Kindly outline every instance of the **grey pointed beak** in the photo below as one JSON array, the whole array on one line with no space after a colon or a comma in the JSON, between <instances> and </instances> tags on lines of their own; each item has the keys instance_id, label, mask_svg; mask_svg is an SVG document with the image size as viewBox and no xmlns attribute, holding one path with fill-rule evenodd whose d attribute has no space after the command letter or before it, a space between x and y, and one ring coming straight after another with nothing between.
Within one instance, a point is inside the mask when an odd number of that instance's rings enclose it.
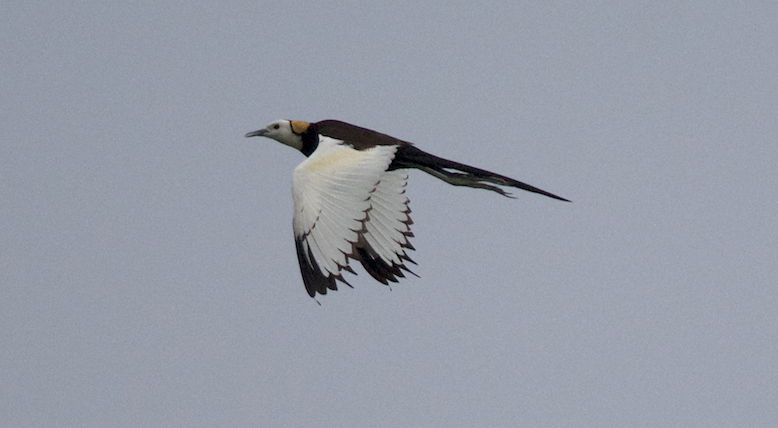
<instances>
[{"instance_id":1,"label":"grey pointed beak","mask_svg":"<svg viewBox=\"0 0 778 428\"><path fill-rule=\"evenodd\" d=\"M245 136L246 137L265 136L263 135L267 133L267 129L263 129L265 128L247 133Z\"/></svg>"}]
</instances>

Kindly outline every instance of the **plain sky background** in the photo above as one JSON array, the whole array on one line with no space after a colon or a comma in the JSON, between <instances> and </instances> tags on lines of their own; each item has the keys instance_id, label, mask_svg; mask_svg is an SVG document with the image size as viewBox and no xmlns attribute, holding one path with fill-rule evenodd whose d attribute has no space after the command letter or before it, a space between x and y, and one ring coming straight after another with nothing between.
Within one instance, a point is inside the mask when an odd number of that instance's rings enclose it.
<instances>
[{"instance_id":1,"label":"plain sky background","mask_svg":"<svg viewBox=\"0 0 778 428\"><path fill-rule=\"evenodd\" d=\"M11 427L397 426L674 427L778 427L778 3L772 1L420 2L403 0L292 2L4 2L0 20L0 425ZM279 118L309 120L340 119L405 139L434 154L508 175L575 201L569 204L521 191L515 201L487 191L453 187L415 170L409 184L418 275L388 289L362 272L345 288L314 301L306 295L298 268L291 231L291 173L304 156L269 139L245 139L243 135Z\"/></svg>"}]
</instances>

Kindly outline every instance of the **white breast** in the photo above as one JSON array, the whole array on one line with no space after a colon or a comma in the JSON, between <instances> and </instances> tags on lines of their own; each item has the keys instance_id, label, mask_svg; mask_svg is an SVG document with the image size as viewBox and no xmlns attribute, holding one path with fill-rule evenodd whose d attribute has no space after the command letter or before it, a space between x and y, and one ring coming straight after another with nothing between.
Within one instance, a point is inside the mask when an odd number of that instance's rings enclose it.
<instances>
[{"instance_id":1,"label":"white breast","mask_svg":"<svg viewBox=\"0 0 778 428\"><path fill-rule=\"evenodd\" d=\"M360 152L329 137L321 137L317 150L294 170L292 191L294 203L293 230L296 238L305 250L300 254L301 264L305 263L323 276L340 278L341 270L348 267L349 257L354 257L354 244L362 245L390 266L401 266L403 258L408 259L403 248L410 248L407 239L410 234L408 200L404 193L408 175L403 170L387 171L396 151L397 146L378 146Z\"/></svg>"}]
</instances>

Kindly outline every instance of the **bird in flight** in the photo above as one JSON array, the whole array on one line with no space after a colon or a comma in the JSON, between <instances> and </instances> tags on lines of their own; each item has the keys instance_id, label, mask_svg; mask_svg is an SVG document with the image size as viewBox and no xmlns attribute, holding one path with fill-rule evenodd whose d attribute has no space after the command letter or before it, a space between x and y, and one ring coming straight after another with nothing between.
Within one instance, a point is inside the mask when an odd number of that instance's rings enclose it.
<instances>
[{"instance_id":1,"label":"bird in flight","mask_svg":"<svg viewBox=\"0 0 778 428\"><path fill-rule=\"evenodd\" d=\"M371 130L335 120L326 120L314 123L294 120L278 120L261 129L247 133L246 137L265 136L301 151L308 158L294 169L292 191L294 209L293 228L298 259L304 284L309 295L326 294L328 290L337 290L336 280L352 287L342 276L343 271L356 274L349 265L349 259L358 260L374 279L386 285L405 277L403 271L413 274L405 264L414 263L405 251L414 249L409 240L412 236L409 200L405 194L409 168L416 168L453 185L491 190L508 197L513 197L499 186L512 187L569 202L564 198L505 176L435 156L418 149L414 144Z\"/></svg>"}]
</instances>

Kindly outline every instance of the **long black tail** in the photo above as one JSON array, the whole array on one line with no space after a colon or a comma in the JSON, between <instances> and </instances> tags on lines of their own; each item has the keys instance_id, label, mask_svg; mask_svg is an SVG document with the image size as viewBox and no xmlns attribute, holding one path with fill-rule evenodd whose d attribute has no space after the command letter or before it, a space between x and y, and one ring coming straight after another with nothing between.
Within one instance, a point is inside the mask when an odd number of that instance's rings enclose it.
<instances>
[{"instance_id":1,"label":"long black tail","mask_svg":"<svg viewBox=\"0 0 778 428\"><path fill-rule=\"evenodd\" d=\"M432 155L421 150L412 145L408 144L400 146L391 165L389 170L405 168L416 168L428 173L452 185L488 189L507 197L514 197L509 193L496 185L513 187L547 196L559 200L569 202L569 200L535 187L508 177Z\"/></svg>"}]
</instances>

